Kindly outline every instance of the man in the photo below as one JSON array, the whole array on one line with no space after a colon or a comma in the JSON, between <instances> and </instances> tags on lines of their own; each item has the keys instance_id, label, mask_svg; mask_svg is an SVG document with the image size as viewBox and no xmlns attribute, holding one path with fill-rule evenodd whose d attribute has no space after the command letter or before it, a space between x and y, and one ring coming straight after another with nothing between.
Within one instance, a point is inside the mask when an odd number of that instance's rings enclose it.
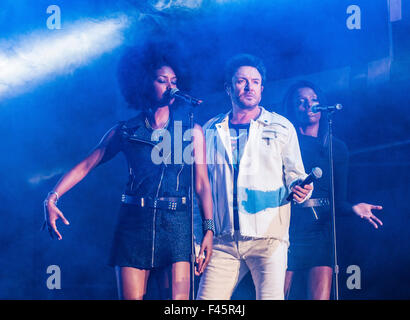
<instances>
[{"instance_id":1,"label":"man","mask_svg":"<svg viewBox=\"0 0 410 320\"><path fill-rule=\"evenodd\" d=\"M215 227L214 250L209 264L201 278L197 299L230 299L235 287L250 269L255 286L257 299L284 299L284 282L287 263L288 233L290 217L290 204L286 199L290 191L294 192L293 200L301 203L310 196L313 186L308 185L303 188L295 184L306 177L301 157L295 129L288 120L278 114L269 112L259 105L265 79L265 68L262 61L257 57L242 54L234 57L227 64L225 75L225 89L231 100L232 108L228 114L217 116L206 123L204 129L206 137L208 170L212 189Z\"/></svg>"}]
</instances>

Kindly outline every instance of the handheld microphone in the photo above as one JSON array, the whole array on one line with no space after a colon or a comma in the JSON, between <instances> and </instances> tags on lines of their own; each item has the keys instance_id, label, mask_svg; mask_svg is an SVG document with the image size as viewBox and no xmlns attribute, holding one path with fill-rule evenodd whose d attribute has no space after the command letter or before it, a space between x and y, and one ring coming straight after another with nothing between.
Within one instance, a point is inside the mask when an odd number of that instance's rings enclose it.
<instances>
[{"instance_id":1,"label":"handheld microphone","mask_svg":"<svg viewBox=\"0 0 410 320\"><path fill-rule=\"evenodd\" d=\"M329 106L317 104L316 104L311 107L311 111L314 113L321 112L319 111L324 111L328 112L341 110L344 107L340 104L337 104Z\"/></svg>"},{"instance_id":2,"label":"handheld microphone","mask_svg":"<svg viewBox=\"0 0 410 320\"><path fill-rule=\"evenodd\" d=\"M301 182L295 185L300 185L298 186L303 187L308 184L309 184L315 180L316 180L322 177L322 170L318 167L314 167L316 168L313 168L310 174ZM293 199L294 192L291 192L287 198L286 199L287 201L291 201L292 197Z\"/></svg>"},{"instance_id":3,"label":"handheld microphone","mask_svg":"<svg viewBox=\"0 0 410 320\"><path fill-rule=\"evenodd\" d=\"M191 96L187 94L182 92L177 88L174 88L170 90L170 97L175 98L173 97L179 98L185 101L194 106L197 106L203 102L203 100L198 99Z\"/></svg>"}]
</instances>

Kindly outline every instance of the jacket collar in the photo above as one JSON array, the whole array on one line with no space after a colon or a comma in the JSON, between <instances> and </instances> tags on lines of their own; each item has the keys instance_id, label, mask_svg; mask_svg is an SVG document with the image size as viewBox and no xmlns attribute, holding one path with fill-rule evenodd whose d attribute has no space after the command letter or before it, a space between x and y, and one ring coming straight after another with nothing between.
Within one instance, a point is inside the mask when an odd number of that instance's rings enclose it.
<instances>
[{"instance_id":1,"label":"jacket collar","mask_svg":"<svg viewBox=\"0 0 410 320\"><path fill-rule=\"evenodd\" d=\"M272 113L268 111L264 108L262 106L258 106L261 108L261 112L259 116L256 120L251 120L251 122L255 121L260 123L264 125L268 125L273 123L274 121ZM221 117L214 124L218 127L223 127L228 128L229 124L229 117L232 112L232 108L230 111L225 114L221 115Z\"/></svg>"}]
</instances>

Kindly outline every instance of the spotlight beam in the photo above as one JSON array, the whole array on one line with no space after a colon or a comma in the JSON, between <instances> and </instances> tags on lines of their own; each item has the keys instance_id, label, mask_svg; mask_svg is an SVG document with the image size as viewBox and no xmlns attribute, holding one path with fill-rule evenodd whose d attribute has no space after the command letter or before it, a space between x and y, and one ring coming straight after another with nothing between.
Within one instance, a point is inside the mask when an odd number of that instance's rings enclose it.
<instances>
[{"instance_id":1,"label":"spotlight beam","mask_svg":"<svg viewBox=\"0 0 410 320\"><path fill-rule=\"evenodd\" d=\"M91 60L97 58L101 55L114 49L123 43L123 30L129 25L127 16L123 15L116 18L101 20L88 20L75 23L62 29L39 33L32 33L17 40L5 41L0 42L0 98L12 96L25 91L29 88L51 76L71 73L77 68L82 66Z\"/></svg>"}]
</instances>

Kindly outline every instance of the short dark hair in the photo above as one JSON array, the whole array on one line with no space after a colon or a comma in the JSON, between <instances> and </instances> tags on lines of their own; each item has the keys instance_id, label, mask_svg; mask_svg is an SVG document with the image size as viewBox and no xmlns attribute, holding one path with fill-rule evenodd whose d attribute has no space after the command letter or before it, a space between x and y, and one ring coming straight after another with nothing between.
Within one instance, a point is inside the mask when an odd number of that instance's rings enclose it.
<instances>
[{"instance_id":1,"label":"short dark hair","mask_svg":"<svg viewBox=\"0 0 410 320\"><path fill-rule=\"evenodd\" d=\"M325 95L321 89L317 85L312 82L304 80L300 80L289 87L285 95L283 102L284 110L284 114L295 126L298 125L297 120L295 107L296 107L295 101L299 89L304 88L309 88L313 90L316 94L321 104L327 104L327 100ZM326 125L324 122L326 117L321 117L319 128L319 136L323 135L326 131Z\"/></svg>"},{"instance_id":2,"label":"short dark hair","mask_svg":"<svg viewBox=\"0 0 410 320\"><path fill-rule=\"evenodd\" d=\"M181 69L178 63L178 48L169 43L161 42L151 42L141 46L126 47L118 65L117 74L120 90L129 107L138 110L145 108L150 96L151 85L155 75L154 72L163 66L168 66L172 68L177 76L183 78ZM178 77L178 86L183 87L182 82Z\"/></svg>"},{"instance_id":3,"label":"short dark hair","mask_svg":"<svg viewBox=\"0 0 410 320\"><path fill-rule=\"evenodd\" d=\"M256 68L261 75L262 81L263 84L266 80L266 68L263 62L260 58L250 54L246 54L242 53L234 56L227 61L225 68L225 83L231 86L232 82L232 78L235 73L240 67L245 66L250 66Z\"/></svg>"}]
</instances>

